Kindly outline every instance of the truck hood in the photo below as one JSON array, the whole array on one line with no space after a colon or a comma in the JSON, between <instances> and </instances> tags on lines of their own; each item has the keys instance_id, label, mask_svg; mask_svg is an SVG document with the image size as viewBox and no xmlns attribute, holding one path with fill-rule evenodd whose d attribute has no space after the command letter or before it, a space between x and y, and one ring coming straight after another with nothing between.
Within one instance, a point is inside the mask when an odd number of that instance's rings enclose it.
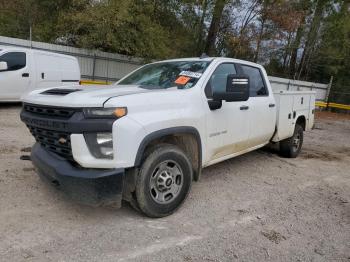
<instances>
[{"instance_id":1,"label":"truck hood","mask_svg":"<svg viewBox=\"0 0 350 262\"><path fill-rule=\"evenodd\" d=\"M72 107L103 107L104 103L111 98L136 94L161 91L162 90L150 90L142 88L137 85L76 85L74 86L69 86L36 90L22 97L22 101L26 103L55 106Z\"/></svg>"}]
</instances>

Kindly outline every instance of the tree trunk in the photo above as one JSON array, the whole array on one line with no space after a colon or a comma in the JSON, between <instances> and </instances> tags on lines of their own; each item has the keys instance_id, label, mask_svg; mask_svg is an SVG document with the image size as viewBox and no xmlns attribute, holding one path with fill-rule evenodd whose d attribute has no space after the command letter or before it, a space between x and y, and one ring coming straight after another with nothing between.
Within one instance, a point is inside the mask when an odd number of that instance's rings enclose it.
<instances>
[{"instance_id":1,"label":"tree trunk","mask_svg":"<svg viewBox=\"0 0 350 262\"><path fill-rule=\"evenodd\" d=\"M307 38L305 44L304 49L301 60L298 70L299 72L298 78L299 80L301 76L305 67L306 63L309 59L310 52L315 44L317 39L318 32L321 25L321 23L323 16L324 9L327 2L327 0L318 0L316 4L315 12L313 18Z\"/></svg>"},{"instance_id":2,"label":"tree trunk","mask_svg":"<svg viewBox=\"0 0 350 262\"><path fill-rule=\"evenodd\" d=\"M261 44L264 32L266 19L264 15L263 15L261 23L261 26L257 41L257 45L256 50L254 56L254 62L256 63L258 60Z\"/></svg>"},{"instance_id":3,"label":"tree trunk","mask_svg":"<svg viewBox=\"0 0 350 262\"><path fill-rule=\"evenodd\" d=\"M208 34L205 47L205 53L210 56L216 56L216 51L215 46L218 30L219 32L220 23L223 11L227 0L216 0L214 9L213 14L212 20L210 25Z\"/></svg>"},{"instance_id":4,"label":"tree trunk","mask_svg":"<svg viewBox=\"0 0 350 262\"><path fill-rule=\"evenodd\" d=\"M289 77L293 78L293 80L296 76L295 77L296 72L297 60L298 52L303 34L304 30L303 25L300 25L297 30L295 38L293 42L292 47L291 56L289 66L290 70L289 71Z\"/></svg>"},{"instance_id":5,"label":"tree trunk","mask_svg":"<svg viewBox=\"0 0 350 262\"><path fill-rule=\"evenodd\" d=\"M286 73L286 69L287 65L288 55L290 54L291 42L292 36L292 32L289 32L287 40L287 43L285 47L283 58L283 64L282 68L284 73Z\"/></svg>"},{"instance_id":6,"label":"tree trunk","mask_svg":"<svg viewBox=\"0 0 350 262\"><path fill-rule=\"evenodd\" d=\"M202 54L203 50L203 32L204 22L207 10L208 4L208 0L203 0L202 5L203 12L201 16L198 28L198 34L197 47L198 53L196 53L200 56Z\"/></svg>"}]
</instances>

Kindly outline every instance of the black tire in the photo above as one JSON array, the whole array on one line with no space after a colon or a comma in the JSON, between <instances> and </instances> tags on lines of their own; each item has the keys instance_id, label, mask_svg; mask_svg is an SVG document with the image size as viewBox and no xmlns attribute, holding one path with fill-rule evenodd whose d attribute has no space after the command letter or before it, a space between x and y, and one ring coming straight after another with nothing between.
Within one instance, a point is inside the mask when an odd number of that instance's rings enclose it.
<instances>
[{"instance_id":1,"label":"black tire","mask_svg":"<svg viewBox=\"0 0 350 262\"><path fill-rule=\"evenodd\" d=\"M136 199L140 210L147 216L156 218L168 216L169 215L179 208L186 198L190 190L193 176L193 172L191 164L188 158L182 150L176 146L168 144L164 144L151 150L145 158L136 179ZM172 189L161 188L154 186L161 180L165 186L170 186L166 183L171 180L171 182L170 187L176 188L176 193L171 193ZM157 197L163 195L165 198L158 197L164 201L162 204ZM171 179L171 173L177 173ZM167 175L164 180L162 180L164 175ZM177 172L171 172L174 168ZM166 200L166 196L171 198Z\"/></svg>"},{"instance_id":2,"label":"black tire","mask_svg":"<svg viewBox=\"0 0 350 262\"><path fill-rule=\"evenodd\" d=\"M299 154L301 150L303 142L303 127L298 124L296 124L293 136L287 139L280 141L280 155L284 157L291 158L296 158ZM299 141L298 143L295 141Z\"/></svg>"}]
</instances>

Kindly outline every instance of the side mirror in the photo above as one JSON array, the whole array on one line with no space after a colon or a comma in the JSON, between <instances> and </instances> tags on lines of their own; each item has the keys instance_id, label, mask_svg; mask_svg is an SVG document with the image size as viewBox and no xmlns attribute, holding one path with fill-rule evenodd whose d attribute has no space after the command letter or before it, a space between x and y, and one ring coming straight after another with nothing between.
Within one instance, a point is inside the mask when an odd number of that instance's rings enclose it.
<instances>
[{"instance_id":1,"label":"side mirror","mask_svg":"<svg viewBox=\"0 0 350 262\"><path fill-rule=\"evenodd\" d=\"M4 71L8 70L8 67L7 62L0 61L0 71Z\"/></svg>"},{"instance_id":2,"label":"side mirror","mask_svg":"<svg viewBox=\"0 0 350 262\"><path fill-rule=\"evenodd\" d=\"M230 74L232 75L228 75L227 79L226 88L224 91L218 90L214 90L213 93L213 100L217 101L221 101L224 100L228 102L241 101L247 101L249 98L249 93L250 81L248 76L244 75L234 75Z\"/></svg>"}]
</instances>

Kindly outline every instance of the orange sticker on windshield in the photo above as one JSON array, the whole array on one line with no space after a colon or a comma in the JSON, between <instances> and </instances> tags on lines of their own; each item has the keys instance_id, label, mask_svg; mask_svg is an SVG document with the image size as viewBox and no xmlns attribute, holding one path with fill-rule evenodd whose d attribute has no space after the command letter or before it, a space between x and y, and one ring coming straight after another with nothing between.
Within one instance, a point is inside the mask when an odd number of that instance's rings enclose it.
<instances>
[{"instance_id":1,"label":"orange sticker on windshield","mask_svg":"<svg viewBox=\"0 0 350 262\"><path fill-rule=\"evenodd\" d=\"M181 85L185 85L191 78L186 76L180 76L176 79L175 83Z\"/></svg>"}]
</instances>

